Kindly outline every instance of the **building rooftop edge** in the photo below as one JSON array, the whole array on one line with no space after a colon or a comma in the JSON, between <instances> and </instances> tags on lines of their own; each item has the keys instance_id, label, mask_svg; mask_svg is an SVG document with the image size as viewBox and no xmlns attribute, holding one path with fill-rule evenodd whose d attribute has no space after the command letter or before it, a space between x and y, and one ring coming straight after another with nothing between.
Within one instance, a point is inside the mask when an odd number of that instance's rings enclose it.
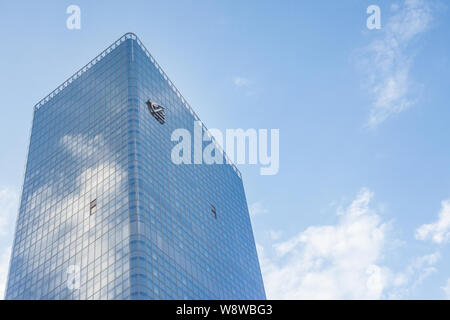
<instances>
[{"instance_id":1,"label":"building rooftop edge","mask_svg":"<svg viewBox=\"0 0 450 320\"><path fill-rule=\"evenodd\" d=\"M60 85L54 90L38 102L34 107L34 111L38 110L49 101L70 84L116 48L125 41L130 39L135 40L158 70L174 92L193 116L196 121L200 121L204 130L224 156L228 165L229 163L240 179L242 180L242 174L236 166L227 155L223 149L215 140L215 139L187 101L166 74L138 37L137 35L131 32L127 32L99 54Z\"/></svg>"}]
</instances>

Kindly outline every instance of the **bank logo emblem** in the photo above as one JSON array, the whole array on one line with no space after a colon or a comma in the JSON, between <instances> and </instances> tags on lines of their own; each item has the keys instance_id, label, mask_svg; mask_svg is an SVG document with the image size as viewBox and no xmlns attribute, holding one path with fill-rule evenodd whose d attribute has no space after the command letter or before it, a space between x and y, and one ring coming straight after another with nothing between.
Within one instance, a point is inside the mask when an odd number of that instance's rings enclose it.
<instances>
[{"instance_id":1,"label":"bank logo emblem","mask_svg":"<svg viewBox=\"0 0 450 320\"><path fill-rule=\"evenodd\" d=\"M165 122L165 118L164 107L154 102L149 99L146 103L151 114L160 124L164 124Z\"/></svg>"}]
</instances>

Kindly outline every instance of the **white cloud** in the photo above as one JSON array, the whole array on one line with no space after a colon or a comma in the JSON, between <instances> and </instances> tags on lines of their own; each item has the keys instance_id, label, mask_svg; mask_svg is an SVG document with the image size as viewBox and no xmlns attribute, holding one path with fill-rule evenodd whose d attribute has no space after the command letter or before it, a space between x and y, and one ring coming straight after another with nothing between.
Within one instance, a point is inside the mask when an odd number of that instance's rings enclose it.
<instances>
[{"instance_id":1,"label":"white cloud","mask_svg":"<svg viewBox=\"0 0 450 320\"><path fill-rule=\"evenodd\" d=\"M263 276L268 297L274 299L375 299L380 298L390 276L390 270L380 265L382 258L382 250L385 244L387 224L382 222L380 216L368 206L374 193L367 189L362 189L354 201L348 206L343 214L337 217L338 221L336 225L319 226L312 226L285 242L277 243L273 246L275 257L270 258L265 249L259 246Z\"/></svg>"},{"instance_id":2,"label":"white cloud","mask_svg":"<svg viewBox=\"0 0 450 320\"><path fill-rule=\"evenodd\" d=\"M238 76L237 76L233 78L233 82L235 86L243 90L246 95L249 96L253 96L257 93L255 89L252 81L247 78Z\"/></svg>"},{"instance_id":3,"label":"white cloud","mask_svg":"<svg viewBox=\"0 0 450 320\"><path fill-rule=\"evenodd\" d=\"M250 80L244 77L242 77L236 76L238 77L234 77L233 82L236 86L241 87L248 87L250 84Z\"/></svg>"},{"instance_id":4,"label":"white cloud","mask_svg":"<svg viewBox=\"0 0 450 320\"><path fill-rule=\"evenodd\" d=\"M68 211L71 212L74 205L78 206L78 200L83 197L87 197L91 199L99 199L100 208L102 201L106 201L116 194L120 192L121 185L126 179L126 171L112 159L104 161L96 161L94 165L90 167L84 167L78 176L75 177L75 186L74 191L66 195L62 195L54 189L56 184L54 181L50 181L35 191L33 195L29 195L30 199L34 197L38 194L42 193L56 195L52 199L51 206L63 201L68 204ZM98 233L89 231L97 225L104 222L108 217L102 216L99 212L88 219L84 219L88 213L89 207L85 205L85 208L76 211L77 213L68 218L57 226L57 230L65 229L75 233L86 235L91 247L97 246L103 248L109 248L113 245L106 236L98 237ZM110 155L110 151L104 139L99 135L93 138L89 138L83 135L66 135L60 139L61 147L69 153L75 160L79 160L85 162L98 154ZM0 254L0 282L5 281L9 262L9 253ZM57 240L59 248L67 248L73 239L70 237L62 237ZM42 214L47 209L38 203L34 204ZM102 263L100 271L102 272L108 268L108 263ZM50 212L50 219L54 219L59 214L56 212ZM41 247L43 239L37 239L36 245ZM26 255L25 261L33 259L33 255ZM59 181L64 181L65 177L61 176L55 176L55 179L62 179ZM42 225L41 232L44 234L48 232ZM86 267L78 260L76 263L81 267ZM0 289L4 288L4 283L0 283ZM52 226L47 224L46 229ZM106 156L106 160L111 158ZM115 181L112 185L110 181ZM4 253L5 248L1 249Z\"/></svg>"},{"instance_id":5,"label":"white cloud","mask_svg":"<svg viewBox=\"0 0 450 320\"><path fill-rule=\"evenodd\" d=\"M446 200L441 202L441 209L438 215L438 220L435 222L429 224L425 224L419 227L416 231L415 235L416 239L421 240L427 240L429 239L433 242L440 244L444 243L449 242L450 238L450 200Z\"/></svg>"},{"instance_id":6,"label":"white cloud","mask_svg":"<svg viewBox=\"0 0 450 320\"><path fill-rule=\"evenodd\" d=\"M254 216L262 214L269 212L268 211L263 205L261 202L254 202L256 203L252 203L249 208L250 215L254 217Z\"/></svg>"},{"instance_id":7,"label":"white cloud","mask_svg":"<svg viewBox=\"0 0 450 320\"><path fill-rule=\"evenodd\" d=\"M0 255L0 299L3 299L5 291L8 272L10 256L11 254L11 247L6 247L8 248L2 248L2 252Z\"/></svg>"},{"instance_id":8,"label":"white cloud","mask_svg":"<svg viewBox=\"0 0 450 320\"><path fill-rule=\"evenodd\" d=\"M382 38L373 41L363 52L360 62L361 67L367 76L366 86L371 95L373 100L368 126L374 128L391 116L401 112L416 102L412 94L414 83L410 75L414 54L409 51L412 43L417 37L428 29L432 19L431 10L428 3L422 0L405 0L402 6L393 6L395 12L382 27L381 31L373 31L383 33Z\"/></svg>"},{"instance_id":9,"label":"white cloud","mask_svg":"<svg viewBox=\"0 0 450 320\"><path fill-rule=\"evenodd\" d=\"M450 278L448 278L447 281L446 285L443 287L440 288L444 291L445 297L446 299L450 300Z\"/></svg>"},{"instance_id":10,"label":"white cloud","mask_svg":"<svg viewBox=\"0 0 450 320\"><path fill-rule=\"evenodd\" d=\"M282 234L282 232L280 231L270 230L269 232L269 236L271 240L279 240L281 238Z\"/></svg>"},{"instance_id":11,"label":"white cloud","mask_svg":"<svg viewBox=\"0 0 450 320\"><path fill-rule=\"evenodd\" d=\"M4 236L5 234L10 233L12 228L14 228L14 220L16 216L18 207L18 194L13 189L4 186L0 186L0 236Z\"/></svg>"},{"instance_id":12,"label":"white cloud","mask_svg":"<svg viewBox=\"0 0 450 320\"><path fill-rule=\"evenodd\" d=\"M61 138L61 144L70 152L73 157L79 158L83 160L88 159L94 155L100 149L105 148L105 142L102 136L98 135L93 138L89 138L84 135L79 134L74 136L72 135L66 135Z\"/></svg>"},{"instance_id":13,"label":"white cloud","mask_svg":"<svg viewBox=\"0 0 450 320\"><path fill-rule=\"evenodd\" d=\"M392 288L387 294L388 297L392 299L400 299L408 296L429 276L437 271L435 266L441 256L440 251L435 251L437 252L417 257L409 263L404 271L392 276Z\"/></svg>"},{"instance_id":14,"label":"white cloud","mask_svg":"<svg viewBox=\"0 0 450 320\"><path fill-rule=\"evenodd\" d=\"M414 258L399 272L394 271L384 263L385 254L397 240L389 238L390 222L383 221L378 211L372 208L371 203L374 193L363 187L349 206L338 206L336 214L337 222L333 225L312 226L286 241L276 242L270 247L257 246L267 295L269 299L361 299L402 298L408 297L427 277L437 271L435 266L441 257L439 251ZM275 236L272 241L278 241Z\"/></svg>"},{"instance_id":15,"label":"white cloud","mask_svg":"<svg viewBox=\"0 0 450 320\"><path fill-rule=\"evenodd\" d=\"M0 186L0 299L3 299L5 290L10 258L12 240L14 231L15 221L17 214L19 198L18 193L12 188L4 186Z\"/></svg>"}]
</instances>

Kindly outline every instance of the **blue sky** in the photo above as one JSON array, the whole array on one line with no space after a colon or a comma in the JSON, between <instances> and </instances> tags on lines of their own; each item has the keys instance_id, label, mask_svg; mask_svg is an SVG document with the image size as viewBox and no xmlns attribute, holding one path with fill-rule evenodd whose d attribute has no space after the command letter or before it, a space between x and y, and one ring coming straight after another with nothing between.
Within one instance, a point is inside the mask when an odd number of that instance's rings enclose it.
<instances>
[{"instance_id":1,"label":"blue sky","mask_svg":"<svg viewBox=\"0 0 450 320\"><path fill-rule=\"evenodd\" d=\"M2 95L0 125L0 292L4 285L25 162L33 105L124 33L130 31L137 34L207 126L221 129L232 128L280 129L280 170L276 176L260 176L258 166L246 165L241 166L268 298L302 298L439 299L450 298L450 201L450 142L448 138L450 61L449 10L445 1L434 0L254 1L216 1L17 1L0 3L0 34L3 44L0 53L0 86ZM71 3L81 7L81 30L66 29L66 9ZM381 10L381 30L370 30L366 28L367 6L377 4Z\"/></svg>"}]
</instances>

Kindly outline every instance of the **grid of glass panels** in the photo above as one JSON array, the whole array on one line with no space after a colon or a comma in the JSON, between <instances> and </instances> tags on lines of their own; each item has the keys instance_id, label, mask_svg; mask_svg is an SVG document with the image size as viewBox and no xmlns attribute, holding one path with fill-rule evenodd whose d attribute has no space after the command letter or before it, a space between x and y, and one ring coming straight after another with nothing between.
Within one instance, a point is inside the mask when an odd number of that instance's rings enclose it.
<instances>
[{"instance_id":1,"label":"grid of glass panels","mask_svg":"<svg viewBox=\"0 0 450 320\"><path fill-rule=\"evenodd\" d=\"M136 189L129 198L137 199L138 206L131 212L131 294L133 298L180 299L265 299L265 295L242 181L230 164L175 165L171 160L171 151L175 143L170 140L171 134L177 128L187 129L193 138L194 118L142 49L134 41L134 46L130 77L130 101L133 107L134 141L136 152L136 166L133 174L136 178ZM165 124L161 125L148 111L145 102L149 99L165 107ZM216 210L216 216L212 211L212 205Z\"/></svg>"},{"instance_id":2,"label":"grid of glass panels","mask_svg":"<svg viewBox=\"0 0 450 320\"><path fill-rule=\"evenodd\" d=\"M129 249L128 133L128 105L129 43L123 43L51 99L35 111L21 203L17 222L6 294L6 299L125 299L130 297ZM96 199L96 213L91 214L90 203Z\"/></svg>"},{"instance_id":3,"label":"grid of glass panels","mask_svg":"<svg viewBox=\"0 0 450 320\"><path fill-rule=\"evenodd\" d=\"M170 141L171 132L177 128L186 128L193 134L193 115L189 112L139 45L135 37L123 42L51 99L35 111L21 204L17 222L6 294L7 299L262 299L265 297L242 181L230 165L176 165L171 162L170 153L174 143ZM149 99L163 105L166 113L166 123L162 125L151 116L144 103ZM79 275L79 287L73 288L70 269Z\"/></svg>"}]
</instances>

